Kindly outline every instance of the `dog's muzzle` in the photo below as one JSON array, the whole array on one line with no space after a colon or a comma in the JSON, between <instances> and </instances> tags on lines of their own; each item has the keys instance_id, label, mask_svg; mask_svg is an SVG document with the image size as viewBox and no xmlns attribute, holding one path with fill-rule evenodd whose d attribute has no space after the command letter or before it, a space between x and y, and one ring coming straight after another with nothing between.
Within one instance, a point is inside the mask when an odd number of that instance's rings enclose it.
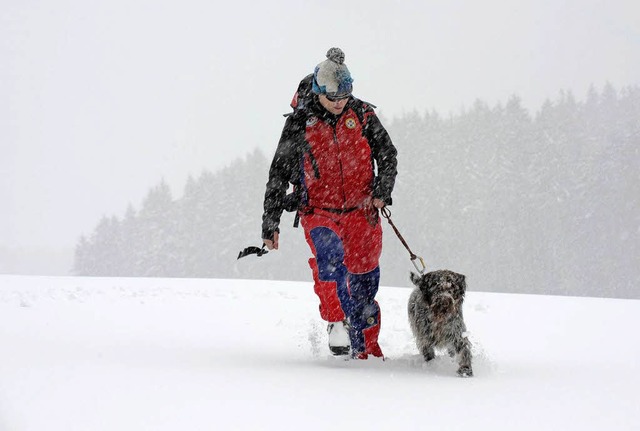
<instances>
[{"instance_id":1,"label":"dog's muzzle","mask_svg":"<svg viewBox=\"0 0 640 431\"><path fill-rule=\"evenodd\" d=\"M432 299L432 304L431 308L434 314L439 318L443 318L454 313L455 306L457 301L453 297L450 293L444 293L439 295L438 295Z\"/></svg>"}]
</instances>

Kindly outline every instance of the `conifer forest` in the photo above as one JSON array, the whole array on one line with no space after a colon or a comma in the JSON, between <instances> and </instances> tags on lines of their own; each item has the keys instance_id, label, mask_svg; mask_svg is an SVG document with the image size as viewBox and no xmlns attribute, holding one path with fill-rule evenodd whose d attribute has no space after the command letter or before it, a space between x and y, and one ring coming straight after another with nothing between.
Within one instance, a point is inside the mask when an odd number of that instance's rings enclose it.
<instances>
[{"instance_id":1,"label":"conifer forest","mask_svg":"<svg viewBox=\"0 0 640 431\"><path fill-rule=\"evenodd\" d=\"M436 112L413 112L392 120L380 115L398 150L398 173L390 216L414 252L424 258L427 270L448 269L465 274L470 290L521 293L639 298L640 270L640 87L617 89L607 84L600 90L593 88L579 101L569 92L561 92L555 100L548 100L536 113L526 110L517 95L493 107L480 100L447 118ZM217 171L196 173L188 179L180 196L175 196L161 178L142 201L98 221L94 230L81 238L76 246L73 272L77 275L104 276L267 279L312 281L307 259L311 256L301 228L293 228L293 214L285 213L281 220L280 249L259 257L252 255L237 260L239 250L251 245L260 246L262 203L271 155L257 150ZM384 239L380 284L410 287L409 271L414 269L407 251L383 218Z\"/></svg>"}]
</instances>

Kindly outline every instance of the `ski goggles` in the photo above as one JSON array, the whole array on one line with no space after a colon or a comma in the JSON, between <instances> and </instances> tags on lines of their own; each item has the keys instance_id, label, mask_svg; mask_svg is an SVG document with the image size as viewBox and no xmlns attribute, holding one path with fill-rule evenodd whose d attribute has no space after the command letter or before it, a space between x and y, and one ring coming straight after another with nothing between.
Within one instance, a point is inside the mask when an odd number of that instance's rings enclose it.
<instances>
[{"instance_id":1,"label":"ski goggles","mask_svg":"<svg viewBox=\"0 0 640 431\"><path fill-rule=\"evenodd\" d=\"M338 101L343 100L350 97L352 95L349 93L342 93L344 94L335 95L325 94L325 96L329 101L334 102Z\"/></svg>"}]
</instances>

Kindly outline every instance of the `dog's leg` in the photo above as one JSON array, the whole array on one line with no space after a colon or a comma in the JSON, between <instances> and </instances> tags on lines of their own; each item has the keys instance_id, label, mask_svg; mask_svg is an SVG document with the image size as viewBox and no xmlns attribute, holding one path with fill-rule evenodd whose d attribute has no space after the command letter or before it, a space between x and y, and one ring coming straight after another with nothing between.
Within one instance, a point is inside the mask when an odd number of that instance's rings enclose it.
<instances>
[{"instance_id":1,"label":"dog's leg","mask_svg":"<svg viewBox=\"0 0 640 431\"><path fill-rule=\"evenodd\" d=\"M472 359L471 348L471 344L466 337L460 340L456 345L456 350L459 357L459 367L457 373L462 377L472 377L473 375L472 367L471 363Z\"/></svg>"},{"instance_id":2,"label":"dog's leg","mask_svg":"<svg viewBox=\"0 0 640 431\"><path fill-rule=\"evenodd\" d=\"M434 349L431 345L426 345L421 347L421 352L426 362L428 362L434 359L435 358L435 354Z\"/></svg>"}]
</instances>

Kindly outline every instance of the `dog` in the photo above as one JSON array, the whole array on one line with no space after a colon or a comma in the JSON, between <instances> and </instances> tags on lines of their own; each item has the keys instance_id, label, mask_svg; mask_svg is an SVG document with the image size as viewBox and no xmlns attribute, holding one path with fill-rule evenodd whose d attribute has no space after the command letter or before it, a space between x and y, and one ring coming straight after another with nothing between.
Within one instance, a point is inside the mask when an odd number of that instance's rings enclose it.
<instances>
[{"instance_id":1,"label":"dog","mask_svg":"<svg viewBox=\"0 0 640 431\"><path fill-rule=\"evenodd\" d=\"M448 270L439 270L419 275L411 272L410 279L416 287L410 295L408 303L408 313L410 325L419 351L427 362L435 358L435 349L447 349L450 356L458 356L458 368L457 373L462 377L473 377L472 364L471 344L466 335L466 326L463 318L462 307L466 289L465 276Z\"/></svg>"}]
</instances>

